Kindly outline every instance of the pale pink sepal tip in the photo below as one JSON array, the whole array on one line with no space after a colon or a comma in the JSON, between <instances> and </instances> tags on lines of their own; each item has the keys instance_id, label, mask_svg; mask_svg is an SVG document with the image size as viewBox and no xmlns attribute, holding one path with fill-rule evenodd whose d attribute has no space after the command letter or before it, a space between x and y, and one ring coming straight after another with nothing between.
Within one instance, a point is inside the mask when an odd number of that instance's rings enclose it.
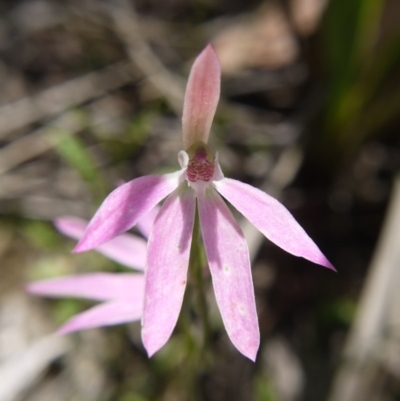
<instances>
[{"instance_id":1,"label":"pale pink sepal tip","mask_svg":"<svg viewBox=\"0 0 400 401\"><path fill-rule=\"evenodd\" d=\"M127 267L140 270L144 270L146 261L147 247L146 241L138 236L126 233L116 237L105 243L97 247L95 250L111 259ZM74 239L80 240L83 236L89 222L79 218L71 216L63 216L55 220L54 224L59 231L65 235Z\"/></svg>"},{"instance_id":2,"label":"pale pink sepal tip","mask_svg":"<svg viewBox=\"0 0 400 401\"><path fill-rule=\"evenodd\" d=\"M56 298L65 297L73 297L91 299L106 302L91 308L73 317L60 328L58 334L65 334L74 331L119 324L141 319L144 293L144 274L120 273L92 273L81 275L67 276L59 278L44 280L28 284L25 289L33 294Z\"/></svg>"},{"instance_id":3,"label":"pale pink sepal tip","mask_svg":"<svg viewBox=\"0 0 400 401\"><path fill-rule=\"evenodd\" d=\"M57 332L59 334L66 334L77 331L121 324L140 320L143 305L136 303L118 300L116 301L110 301L96 306L73 317L62 326Z\"/></svg>"}]
</instances>

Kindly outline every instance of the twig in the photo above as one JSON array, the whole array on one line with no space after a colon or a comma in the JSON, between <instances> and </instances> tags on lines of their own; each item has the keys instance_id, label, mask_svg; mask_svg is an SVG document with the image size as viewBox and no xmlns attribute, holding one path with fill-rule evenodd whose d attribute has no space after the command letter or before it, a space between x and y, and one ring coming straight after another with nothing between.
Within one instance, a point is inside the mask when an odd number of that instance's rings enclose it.
<instances>
[{"instance_id":1,"label":"twig","mask_svg":"<svg viewBox=\"0 0 400 401\"><path fill-rule=\"evenodd\" d=\"M359 304L359 308L344 350L343 363L340 368L333 383L329 401L357 401L363 399L363 394L368 394L370 381L366 379L366 371L370 372L367 366L369 362L373 361L374 355L378 350L384 339L385 332L388 327L391 305L398 298L400 275L398 267L400 260L400 177L396 178L392 197L380 238L374 254Z\"/></svg>"},{"instance_id":2,"label":"twig","mask_svg":"<svg viewBox=\"0 0 400 401\"><path fill-rule=\"evenodd\" d=\"M21 174L17 174L8 174L0 175L0 199L11 199L22 195L41 187L47 183L48 181L46 177L31 177Z\"/></svg>"},{"instance_id":3,"label":"twig","mask_svg":"<svg viewBox=\"0 0 400 401\"><path fill-rule=\"evenodd\" d=\"M62 356L68 351L68 343L66 339L62 337L52 335L41 339L34 343L25 351L9 360L6 360L0 367L0 401L14 401L36 381L42 372L55 360Z\"/></svg>"},{"instance_id":4,"label":"twig","mask_svg":"<svg viewBox=\"0 0 400 401\"><path fill-rule=\"evenodd\" d=\"M126 61L122 61L108 66L102 70L89 73L81 77L73 79L57 86L50 88L30 97L24 98L0 107L0 139L5 137L11 131L24 127L28 125L56 115L70 108L101 96L122 86L130 82L135 79L131 63Z\"/></svg>"},{"instance_id":5,"label":"twig","mask_svg":"<svg viewBox=\"0 0 400 401\"><path fill-rule=\"evenodd\" d=\"M111 16L117 32L125 45L128 56L131 60L150 82L166 99L176 114L181 115L183 106L184 88L183 80L178 76L172 73L166 69L147 43L142 36L134 9L122 1L123 6L117 7L107 7L106 9Z\"/></svg>"},{"instance_id":6,"label":"twig","mask_svg":"<svg viewBox=\"0 0 400 401\"><path fill-rule=\"evenodd\" d=\"M86 218L89 216L91 211L90 206L87 201L68 200L54 196L55 197L37 196L25 196L25 197L14 199L0 199L0 210L2 214L15 214L30 218L46 220L53 220L62 215L71 215Z\"/></svg>"},{"instance_id":7,"label":"twig","mask_svg":"<svg viewBox=\"0 0 400 401\"><path fill-rule=\"evenodd\" d=\"M71 135L80 131L84 125L84 120L82 114L75 111L71 111L62 115L50 124L12 142L0 150L0 175L16 167L22 163L32 159L53 148L62 140L61 136L57 136L54 131L61 130Z\"/></svg>"}]
</instances>

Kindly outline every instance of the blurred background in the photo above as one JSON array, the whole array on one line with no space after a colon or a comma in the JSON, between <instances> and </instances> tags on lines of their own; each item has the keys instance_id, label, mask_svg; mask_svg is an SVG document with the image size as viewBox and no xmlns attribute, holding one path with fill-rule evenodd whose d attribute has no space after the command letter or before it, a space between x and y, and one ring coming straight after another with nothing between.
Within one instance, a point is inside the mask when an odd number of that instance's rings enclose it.
<instances>
[{"instance_id":1,"label":"blurred background","mask_svg":"<svg viewBox=\"0 0 400 401\"><path fill-rule=\"evenodd\" d=\"M1 0L0 13L0 401L135 401L166 400L347 401L400 400L400 185L396 175L400 168L400 4L399 0L139 0L25 0ZM181 113L185 84L193 59L211 41L222 63L222 95L212 131L211 147L219 151L224 174L259 187L282 201L337 268L337 274L286 253L244 225L250 246L262 342L255 365L232 347L220 320L210 286L208 295L214 333L206 362L193 368L189 345L179 330L156 356L149 360L140 341L140 323L86 331L63 338L50 336L62 322L93 303L69 299L48 301L24 293L24 285L32 280L93 271L124 271L124 268L95 253L71 255L74 242L57 233L51 221L62 214L90 218L104 197L122 180L178 169L177 154L181 149ZM194 372L195 387L189 387L186 372Z\"/></svg>"}]
</instances>

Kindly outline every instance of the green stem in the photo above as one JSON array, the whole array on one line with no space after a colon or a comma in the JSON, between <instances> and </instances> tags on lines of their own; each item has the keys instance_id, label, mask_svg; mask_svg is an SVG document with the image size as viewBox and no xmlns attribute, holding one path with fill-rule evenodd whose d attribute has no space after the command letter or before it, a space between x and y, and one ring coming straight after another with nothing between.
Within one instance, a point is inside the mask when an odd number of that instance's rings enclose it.
<instances>
[{"instance_id":1,"label":"green stem","mask_svg":"<svg viewBox=\"0 0 400 401\"><path fill-rule=\"evenodd\" d=\"M198 212L196 209L191 251L189 265L189 269L196 292L199 315L202 323L203 332L202 351L206 349L209 340L210 326L208 316L208 311L205 293L205 288L202 269L202 250L200 245L199 230L200 229Z\"/></svg>"}]
</instances>

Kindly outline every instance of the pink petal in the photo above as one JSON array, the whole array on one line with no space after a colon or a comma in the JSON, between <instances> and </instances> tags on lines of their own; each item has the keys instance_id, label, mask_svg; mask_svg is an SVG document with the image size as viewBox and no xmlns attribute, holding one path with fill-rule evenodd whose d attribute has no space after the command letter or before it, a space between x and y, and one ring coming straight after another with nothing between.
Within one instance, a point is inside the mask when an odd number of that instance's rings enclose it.
<instances>
[{"instance_id":1,"label":"pink petal","mask_svg":"<svg viewBox=\"0 0 400 401\"><path fill-rule=\"evenodd\" d=\"M147 250L146 241L139 237L131 234L124 234L115 238L96 248L96 250L111 259L125 266L137 269L144 270L146 259ZM56 219L54 223L57 229L62 233L70 237L78 240L82 238L88 223L85 220L70 216L66 216Z\"/></svg>"},{"instance_id":2,"label":"pink petal","mask_svg":"<svg viewBox=\"0 0 400 401\"><path fill-rule=\"evenodd\" d=\"M128 267L140 270L144 270L146 262L147 250L147 245L145 240L131 234L123 234L97 247L96 250L111 259L127 267Z\"/></svg>"},{"instance_id":3,"label":"pink petal","mask_svg":"<svg viewBox=\"0 0 400 401\"><path fill-rule=\"evenodd\" d=\"M220 77L221 73L219 60L212 46L208 45L200 54L196 59L191 70L186 89L183 110L182 124L183 132L184 149L188 149L193 144L198 141L207 143L210 130L220 96Z\"/></svg>"},{"instance_id":4,"label":"pink petal","mask_svg":"<svg viewBox=\"0 0 400 401\"><path fill-rule=\"evenodd\" d=\"M118 300L98 305L73 317L58 330L58 334L65 334L76 331L105 326L115 325L139 320L141 318L142 310L142 302L138 302L134 303L129 301Z\"/></svg>"},{"instance_id":5,"label":"pink petal","mask_svg":"<svg viewBox=\"0 0 400 401\"><path fill-rule=\"evenodd\" d=\"M294 255L303 257L313 262L335 270L331 264L286 208L277 200L263 192L249 185L235 180L225 178L219 181L214 181L214 185L218 192L223 196L240 212L259 230L271 241L286 251Z\"/></svg>"},{"instance_id":6,"label":"pink petal","mask_svg":"<svg viewBox=\"0 0 400 401\"><path fill-rule=\"evenodd\" d=\"M216 191L212 189L203 197L198 199L198 207L203 240L210 269L217 303L219 307L226 330L232 342L239 351L249 358L254 361L259 347L260 338L250 264L248 248L243 234L227 206Z\"/></svg>"},{"instance_id":7,"label":"pink petal","mask_svg":"<svg viewBox=\"0 0 400 401\"><path fill-rule=\"evenodd\" d=\"M156 217L160 209L160 207L156 206L156 207L139 219L137 223L137 229L147 238L149 237Z\"/></svg>"},{"instance_id":8,"label":"pink petal","mask_svg":"<svg viewBox=\"0 0 400 401\"><path fill-rule=\"evenodd\" d=\"M141 217L155 207L159 202L176 188L179 184L179 176L180 172L174 174L146 176L135 179L115 189L104 201L90 222L82 239L75 248L73 252L83 252L97 247L133 227Z\"/></svg>"},{"instance_id":9,"label":"pink petal","mask_svg":"<svg viewBox=\"0 0 400 401\"><path fill-rule=\"evenodd\" d=\"M194 192L184 184L167 198L155 221L153 229L148 242L148 262L146 272L146 282L142 334L143 343L150 357L160 349L168 340L176 324L182 304L184 292L186 286L187 274L190 253L195 207Z\"/></svg>"},{"instance_id":10,"label":"pink petal","mask_svg":"<svg viewBox=\"0 0 400 401\"><path fill-rule=\"evenodd\" d=\"M125 299L132 303L142 300L144 295L144 275L140 274L124 273L92 273L87 274L71 276L34 282L27 285L26 288L28 292L33 294L51 297L76 297L97 300Z\"/></svg>"},{"instance_id":11,"label":"pink petal","mask_svg":"<svg viewBox=\"0 0 400 401\"><path fill-rule=\"evenodd\" d=\"M58 231L67 236L74 239L78 240L82 238L86 229L88 222L82 219L72 216L63 216L54 220L54 224Z\"/></svg>"}]
</instances>

